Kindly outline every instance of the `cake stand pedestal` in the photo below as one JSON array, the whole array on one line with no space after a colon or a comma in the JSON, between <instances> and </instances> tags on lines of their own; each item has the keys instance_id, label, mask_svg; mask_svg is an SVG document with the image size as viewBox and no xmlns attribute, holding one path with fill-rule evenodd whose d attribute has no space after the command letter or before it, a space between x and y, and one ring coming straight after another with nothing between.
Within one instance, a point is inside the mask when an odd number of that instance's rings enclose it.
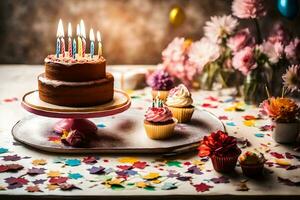
<instances>
[{"instance_id":1,"label":"cake stand pedestal","mask_svg":"<svg viewBox=\"0 0 300 200\"><path fill-rule=\"evenodd\" d=\"M114 98L111 102L97 106L87 107L68 107L55 105L45 102L39 99L38 92L37 90L26 93L23 97L21 105L28 111L34 114L46 117L57 118L64 118L55 123L53 127L53 131L59 134L63 134L63 131L77 130L84 134L88 135L92 135L97 132L97 128L96 124L86 118L95 118L109 116L117 114L122 112L126 110L130 107L131 103L130 98L127 94L122 91L118 90L114 90ZM20 142L24 142L17 135L13 134L14 138Z\"/></svg>"}]
</instances>

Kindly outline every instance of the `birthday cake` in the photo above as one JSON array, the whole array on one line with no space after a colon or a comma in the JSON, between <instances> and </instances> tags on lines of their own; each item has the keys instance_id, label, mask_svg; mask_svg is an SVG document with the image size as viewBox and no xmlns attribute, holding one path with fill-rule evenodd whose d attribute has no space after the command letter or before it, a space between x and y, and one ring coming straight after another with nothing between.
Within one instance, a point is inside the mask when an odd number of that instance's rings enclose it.
<instances>
[{"instance_id":1,"label":"birthday cake","mask_svg":"<svg viewBox=\"0 0 300 200\"><path fill-rule=\"evenodd\" d=\"M92 28L90 32L91 48L91 54L85 54L85 34L78 34L78 52L76 48L76 40L73 38L73 44L71 38L69 35L68 51L65 51L64 37L62 23L58 26L58 33L56 54L50 55L45 58L45 73L38 75L38 82L39 96L42 101L53 104L63 106L78 107L82 107L100 105L108 102L113 99L114 78L111 73L106 72L106 61L102 54L94 55L94 36Z\"/></svg>"}]
</instances>

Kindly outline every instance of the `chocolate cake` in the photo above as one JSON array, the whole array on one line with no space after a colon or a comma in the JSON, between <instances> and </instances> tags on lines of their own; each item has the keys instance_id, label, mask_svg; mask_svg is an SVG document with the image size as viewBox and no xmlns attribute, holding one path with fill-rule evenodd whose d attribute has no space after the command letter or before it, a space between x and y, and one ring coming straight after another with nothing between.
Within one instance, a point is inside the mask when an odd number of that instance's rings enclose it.
<instances>
[{"instance_id":1,"label":"chocolate cake","mask_svg":"<svg viewBox=\"0 0 300 200\"><path fill-rule=\"evenodd\" d=\"M112 74L106 72L106 62L104 58L95 56L92 59L89 54L82 58L62 57L58 58L54 55L49 55L45 60L45 73L39 75L38 80L39 96L42 101L53 104L62 106L79 107L93 106L107 103L113 99L114 78L113 78Z\"/></svg>"}]
</instances>

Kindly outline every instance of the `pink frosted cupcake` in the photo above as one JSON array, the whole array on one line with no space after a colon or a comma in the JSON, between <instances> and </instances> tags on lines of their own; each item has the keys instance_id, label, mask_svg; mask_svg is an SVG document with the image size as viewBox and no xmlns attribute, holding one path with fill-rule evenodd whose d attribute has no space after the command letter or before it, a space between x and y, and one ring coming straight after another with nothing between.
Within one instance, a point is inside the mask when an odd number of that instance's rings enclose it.
<instances>
[{"instance_id":1,"label":"pink frosted cupcake","mask_svg":"<svg viewBox=\"0 0 300 200\"><path fill-rule=\"evenodd\" d=\"M180 85L172 89L169 93L169 95L167 99L166 104L171 111L173 115L178 121L180 123L182 123L190 121L194 111L194 106L192 105L193 101L191 94L185 85L181 84Z\"/></svg>"},{"instance_id":2,"label":"pink frosted cupcake","mask_svg":"<svg viewBox=\"0 0 300 200\"><path fill-rule=\"evenodd\" d=\"M148 108L148 109L145 115L144 126L147 134L149 138L158 140L161 139L165 139L170 137L173 135L175 127L177 123L177 120L172 117L172 113L171 112L167 107L163 107L163 104L161 100L156 100L158 101L154 101L152 107Z\"/></svg>"}]
</instances>

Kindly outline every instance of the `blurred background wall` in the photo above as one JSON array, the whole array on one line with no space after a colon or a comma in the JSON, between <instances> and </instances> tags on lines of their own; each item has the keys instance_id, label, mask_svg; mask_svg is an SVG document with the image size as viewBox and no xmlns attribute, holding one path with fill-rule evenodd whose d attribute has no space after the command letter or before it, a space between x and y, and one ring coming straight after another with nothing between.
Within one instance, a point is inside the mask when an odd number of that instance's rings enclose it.
<instances>
[{"instance_id":1,"label":"blurred background wall","mask_svg":"<svg viewBox=\"0 0 300 200\"><path fill-rule=\"evenodd\" d=\"M172 39L176 36L182 36L196 40L201 38L203 25L212 15L217 15L230 14L231 10L231 0L0 0L0 63L13 63L42 64L45 56L55 51L55 41L57 25L59 18L63 19L65 31L67 22L71 22L73 26L73 37L75 32L74 28L80 19L84 19L87 31L92 27L101 31L103 40L104 52L109 64L155 64L160 62L161 58L161 52ZM276 0L266 0L269 10L268 15L260 22L263 29L263 34L266 34L273 24L280 20L296 35L300 34L299 15L295 21L290 21L280 16L276 8ZM169 23L169 13L174 5L180 6L185 13L186 19L182 25L176 28ZM247 25L248 22L242 21L242 25Z\"/></svg>"}]
</instances>

